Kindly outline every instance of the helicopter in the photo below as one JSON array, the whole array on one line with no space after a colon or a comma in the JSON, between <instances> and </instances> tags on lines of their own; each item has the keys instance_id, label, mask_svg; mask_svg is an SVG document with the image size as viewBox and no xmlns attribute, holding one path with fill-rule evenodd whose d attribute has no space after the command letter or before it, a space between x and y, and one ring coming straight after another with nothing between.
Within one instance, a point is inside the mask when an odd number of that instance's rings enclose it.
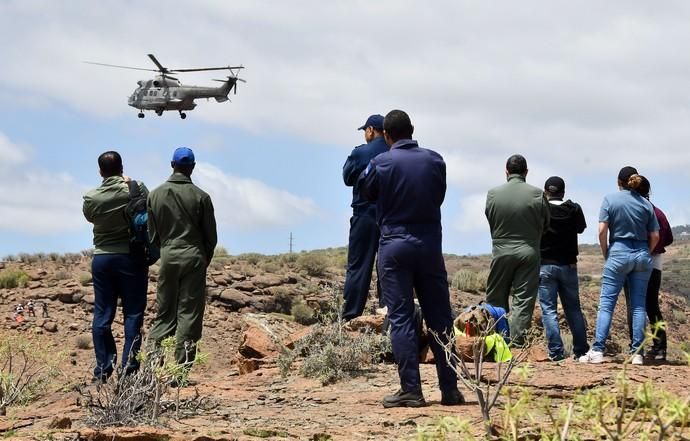
<instances>
[{"instance_id":1,"label":"helicopter","mask_svg":"<svg viewBox=\"0 0 690 441\"><path fill-rule=\"evenodd\" d=\"M158 116L162 116L164 111L178 111L182 119L186 119L186 111L192 111L196 106L194 100L200 98L213 98L218 102L228 101L228 95L232 90L236 95L237 81L246 82L245 80L238 77L234 70L242 70L243 66L210 67L185 69L169 69L163 66L152 53L147 55L158 69L152 69L117 65L85 61L85 63L109 67L136 70L159 72L158 76L153 79L137 81L138 86L128 98L128 105L139 110L138 117L144 118L144 110L153 110ZM206 71L215 71L217 70L228 70L231 74L224 80L213 80L223 83L220 87L205 87L186 85L181 84L178 79L169 74L174 73L180 73Z\"/></svg>"}]
</instances>

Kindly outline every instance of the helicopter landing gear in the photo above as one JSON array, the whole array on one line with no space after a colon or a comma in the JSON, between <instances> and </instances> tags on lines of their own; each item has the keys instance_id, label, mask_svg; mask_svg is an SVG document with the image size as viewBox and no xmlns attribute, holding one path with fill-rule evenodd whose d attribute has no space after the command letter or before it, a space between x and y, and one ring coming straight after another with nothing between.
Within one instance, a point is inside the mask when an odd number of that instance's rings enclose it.
<instances>
[{"instance_id":1,"label":"helicopter landing gear","mask_svg":"<svg viewBox=\"0 0 690 441\"><path fill-rule=\"evenodd\" d=\"M180 111L180 118L182 119L186 119L187 116L185 112L184 114L184 112Z\"/></svg>"},{"instance_id":2,"label":"helicopter landing gear","mask_svg":"<svg viewBox=\"0 0 690 441\"><path fill-rule=\"evenodd\" d=\"M144 118L145 114L143 112L139 112L137 116L141 119L142 118Z\"/></svg>"},{"instance_id":3,"label":"helicopter landing gear","mask_svg":"<svg viewBox=\"0 0 690 441\"><path fill-rule=\"evenodd\" d=\"M156 110L156 114L159 116L162 116L163 115L163 111L161 110Z\"/></svg>"}]
</instances>

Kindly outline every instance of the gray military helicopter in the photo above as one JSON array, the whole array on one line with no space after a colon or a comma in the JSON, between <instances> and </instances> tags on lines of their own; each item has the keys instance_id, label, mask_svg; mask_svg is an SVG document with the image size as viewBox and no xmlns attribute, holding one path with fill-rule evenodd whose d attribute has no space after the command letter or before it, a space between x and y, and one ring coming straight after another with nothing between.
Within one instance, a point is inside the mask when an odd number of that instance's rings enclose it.
<instances>
[{"instance_id":1,"label":"gray military helicopter","mask_svg":"<svg viewBox=\"0 0 690 441\"><path fill-rule=\"evenodd\" d=\"M137 82L138 86L128 100L128 105L139 110L138 117L144 118L143 110L153 110L161 117L164 111L178 111L182 119L186 118L184 111L193 110L196 106L194 100L200 98L213 98L218 102L228 101L228 95L232 89L236 95L237 81L247 82L237 76L234 71L243 69L243 66L208 67L204 68L178 69L169 69L163 66L152 53L147 55L158 69L151 69L92 62L87 61L84 63L126 69L159 72L159 76L149 80L141 80ZM219 87L206 87L182 85L178 79L168 74L177 73L208 71L215 71L217 70L229 70L230 74L226 80L213 80L224 83Z\"/></svg>"}]
</instances>

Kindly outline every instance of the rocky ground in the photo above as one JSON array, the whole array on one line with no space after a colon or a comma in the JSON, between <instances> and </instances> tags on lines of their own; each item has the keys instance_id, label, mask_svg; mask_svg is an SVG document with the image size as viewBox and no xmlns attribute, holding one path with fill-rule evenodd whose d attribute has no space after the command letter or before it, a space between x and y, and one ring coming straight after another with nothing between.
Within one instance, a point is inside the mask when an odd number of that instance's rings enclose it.
<instances>
[{"instance_id":1,"label":"rocky ground","mask_svg":"<svg viewBox=\"0 0 690 441\"><path fill-rule=\"evenodd\" d=\"M22 439L118 439L140 440L185 439L209 440L214 439L411 439L419 426L432 423L441 416L454 415L470 420L479 431L481 416L474 396L465 389L468 404L458 407L441 407L432 365L423 365L424 391L431 405L427 408L386 410L379 404L382 396L397 389L395 365L382 364L363 375L323 387L318 380L301 378L296 371L283 379L276 364L276 339L287 346L309 331L306 327L294 322L290 314L293 303L302 303L317 311L337 299L343 278L344 250L337 249L298 255L268 256L218 256L209 268L208 297L203 343L209 361L193 370L192 379L197 386L181 389L182 397L198 393L209 401L196 415L179 419L169 418L161 427L131 427L97 431L87 426L83 395L74 386L88 383L93 365L93 350L90 345L90 323L93 300L88 257L37 256L26 262L4 262L4 269L21 269L30 277L24 288L0 289L0 339L20 335L39 342L42 349L59 361L60 375L54 379L47 394L28 406L9 407L6 417L0 417L0 436ZM609 362L599 366L579 365L571 361L548 363L541 339L530 352L531 375L523 382L535 396L552 398L555 403L566 403L577 390L614 385L617 373L623 369L621 352L628 342L622 301L614 316ZM654 385L685 397L690 383L690 370L683 362L682 346L687 349L690 338L689 307L685 298L673 292L662 292L662 308L669 325L672 346L668 363L637 367L629 373L633 382L653 381ZM585 250L581 256L582 300L592 333L598 298L597 284L602 262L595 250ZM449 278L461 270L476 273L487 270L489 257L447 256ZM478 302L483 296L482 291L468 292L453 288L452 295L456 309ZM35 301L37 317L27 317L19 324L12 317L17 302ZM155 287L157 268L153 266L150 275L146 330L155 312ZM670 248L669 258L682 268L690 266L686 244ZM118 343L122 336L121 317L117 316L114 327ZM41 318L41 303L46 303L49 317ZM538 331L540 312L537 307L534 326Z\"/></svg>"}]
</instances>

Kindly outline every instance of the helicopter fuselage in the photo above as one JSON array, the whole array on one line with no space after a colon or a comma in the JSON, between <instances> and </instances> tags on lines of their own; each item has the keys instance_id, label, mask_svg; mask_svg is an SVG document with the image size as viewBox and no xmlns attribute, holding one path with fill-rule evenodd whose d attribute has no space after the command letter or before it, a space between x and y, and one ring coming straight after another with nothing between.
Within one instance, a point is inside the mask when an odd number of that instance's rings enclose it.
<instances>
[{"instance_id":1,"label":"helicopter fuselage","mask_svg":"<svg viewBox=\"0 0 690 441\"><path fill-rule=\"evenodd\" d=\"M140 110L152 110L160 115L165 111L178 111L193 110L196 106L194 100L200 98L213 98L220 103L228 100L227 96L236 82L236 78L231 77L219 87L204 87L183 85L177 80L160 76L154 79L138 81L138 86L128 99L128 105Z\"/></svg>"}]
</instances>

